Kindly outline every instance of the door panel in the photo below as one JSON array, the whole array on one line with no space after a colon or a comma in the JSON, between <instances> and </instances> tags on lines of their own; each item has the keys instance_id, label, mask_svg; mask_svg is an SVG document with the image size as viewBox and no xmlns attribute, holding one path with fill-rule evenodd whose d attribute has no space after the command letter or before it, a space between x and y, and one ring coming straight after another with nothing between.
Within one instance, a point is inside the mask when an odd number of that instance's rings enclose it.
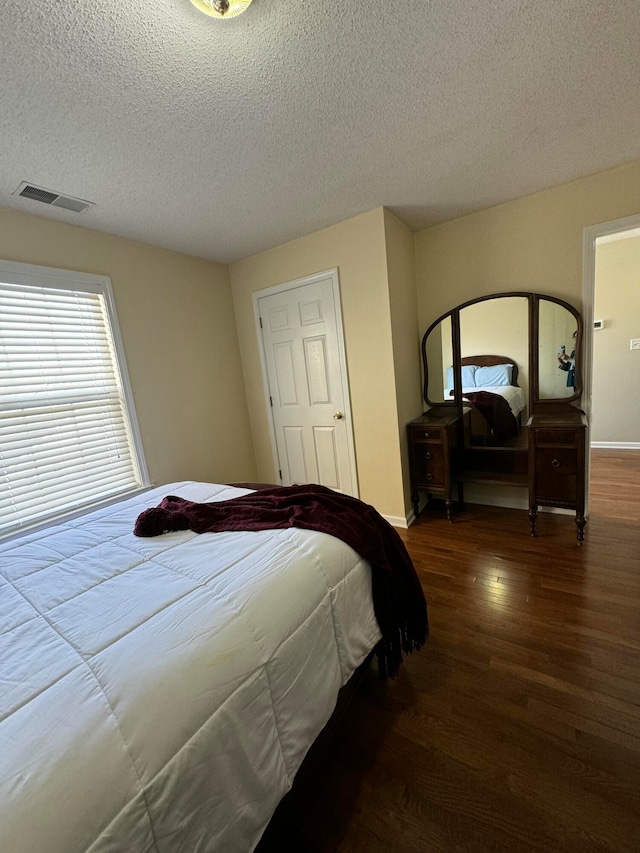
<instances>
[{"instance_id":1,"label":"door panel","mask_svg":"<svg viewBox=\"0 0 640 853\"><path fill-rule=\"evenodd\" d=\"M257 299L262 325L262 338L278 457L283 484L315 482L345 493L358 495L350 446L351 438L346 370L342 357L332 275L328 276Z\"/></svg>"},{"instance_id":2,"label":"door panel","mask_svg":"<svg viewBox=\"0 0 640 853\"><path fill-rule=\"evenodd\" d=\"M329 382L325 352L325 338L323 337L307 338L304 342L304 348L308 388L310 405L330 403Z\"/></svg>"},{"instance_id":3,"label":"door panel","mask_svg":"<svg viewBox=\"0 0 640 853\"><path fill-rule=\"evenodd\" d=\"M278 390L278 398L281 406L298 406L300 402L297 390L294 363L295 355L293 351L293 341L288 341L274 345L273 352Z\"/></svg>"},{"instance_id":4,"label":"door panel","mask_svg":"<svg viewBox=\"0 0 640 853\"><path fill-rule=\"evenodd\" d=\"M282 331L291 328L289 320L289 311L287 306L279 306L268 311L269 325L272 332Z\"/></svg>"},{"instance_id":5,"label":"door panel","mask_svg":"<svg viewBox=\"0 0 640 853\"><path fill-rule=\"evenodd\" d=\"M285 426L283 430L284 440L286 455L286 464L291 482L299 482L303 483L308 482L308 474L305 463L304 440L304 432L303 427L289 426Z\"/></svg>"},{"instance_id":6,"label":"door panel","mask_svg":"<svg viewBox=\"0 0 640 853\"><path fill-rule=\"evenodd\" d=\"M322 304L319 299L311 299L309 300L300 300L299 305L300 317L301 325L308 325L323 321Z\"/></svg>"},{"instance_id":7,"label":"door panel","mask_svg":"<svg viewBox=\"0 0 640 853\"><path fill-rule=\"evenodd\" d=\"M323 427L315 426L313 430L316 458L320 480L323 485L336 490L341 491L341 486L339 472L337 464L338 452L336 445L335 427Z\"/></svg>"}]
</instances>

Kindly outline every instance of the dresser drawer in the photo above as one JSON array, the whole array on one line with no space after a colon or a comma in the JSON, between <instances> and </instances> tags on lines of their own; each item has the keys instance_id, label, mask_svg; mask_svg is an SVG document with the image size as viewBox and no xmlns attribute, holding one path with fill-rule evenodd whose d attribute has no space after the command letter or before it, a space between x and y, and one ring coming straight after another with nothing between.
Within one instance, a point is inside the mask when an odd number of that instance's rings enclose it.
<instances>
[{"instance_id":1,"label":"dresser drawer","mask_svg":"<svg viewBox=\"0 0 640 853\"><path fill-rule=\"evenodd\" d=\"M413 475L414 483L427 489L431 487L438 488L445 488L445 459L444 448L440 445L429 442L415 444L412 451L413 463Z\"/></svg>"},{"instance_id":2,"label":"dresser drawer","mask_svg":"<svg viewBox=\"0 0 640 853\"><path fill-rule=\"evenodd\" d=\"M544 445L563 446L576 446L576 431L571 429L537 429L534 431L535 441L538 446Z\"/></svg>"},{"instance_id":3,"label":"dresser drawer","mask_svg":"<svg viewBox=\"0 0 640 853\"><path fill-rule=\"evenodd\" d=\"M538 480L535 498L537 503L555 506L563 506L569 508L574 508L577 502L578 488L577 476L569 474L562 476L540 476Z\"/></svg>"},{"instance_id":4,"label":"dresser drawer","mask_svg":"<svg viewBox=\"0 0 640 853\"><path fill-rule=\"evenodd\" d=\"M442 430L437 427L425 426L427 427L412 427L410 431L410 441L417 443L423 443L425 442L442 444L443 440Z\"/></svg>"},{"instance_id":5,"label":"dresser drawer","mask_svg":"<svg viewBox=\"0 0 640 853\"><path fill-rule=\"evenodd\" d=\"M578 492L577 463L577 454L575 449L559 447L538 447L536 451L535 494L535 501L545 504L574 507L577 501Z\"/></svg>"},{"instance_id":6,"label":"dresser drawer","mask_svg":"<svg viewBox=\"0 0 640 853\"><path fill-rule=\"evenodd\" d=\"M563 447L538 447L536 454L536 473L541 474L548 473L554 476L577 473L577 455L575 449Z\"/></svg>"}]
</instances>

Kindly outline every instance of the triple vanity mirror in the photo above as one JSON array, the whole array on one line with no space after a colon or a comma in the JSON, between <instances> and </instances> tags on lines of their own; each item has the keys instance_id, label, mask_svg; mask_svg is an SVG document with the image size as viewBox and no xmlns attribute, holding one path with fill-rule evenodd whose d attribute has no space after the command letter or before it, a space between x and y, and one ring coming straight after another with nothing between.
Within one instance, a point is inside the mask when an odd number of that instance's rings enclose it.
<instances>
[{"instance_id":1,"label":"triple vanity mirror","mask_svg":"<svg viewBox=\"0 0 640 853\"><path fill-rule=\"evenodd\" d=\"M464 303L448 312L433 323L423 337L424 399L429 406L458 405L466 390L472 394L486 388L510 398L522 422L541 405L553 402L563 404L575 401L581 397L579 354L582 326L579 312L568 303L556 298L535 293L511 292L484 297ZM499 358L512 370L477 369L498 366L486 363ZM517 388L518 392L499 391L501 387Z\"/></svg>"},{"instance_id":2,"label":"triple vanity mirror","mask_svg":"<svg viewBox=\"0 0 640 853\"><path fill-rule=\"evenodd\" d=\"M575 405L582 393L580 355L583 322L579 313L571 304L554 297L531 292L507 292L464 302L437 319L427 330L422 341L424 380L424 399L429 409L409 427L414 512L417 516L419 490L444 496L450 519L453 483L457 483L460 500L464 481L496 485L528 487L531 534L536 535L537 504L576 509L580 540L584 523L584 413Z\"/></svg>"}]
</instances>

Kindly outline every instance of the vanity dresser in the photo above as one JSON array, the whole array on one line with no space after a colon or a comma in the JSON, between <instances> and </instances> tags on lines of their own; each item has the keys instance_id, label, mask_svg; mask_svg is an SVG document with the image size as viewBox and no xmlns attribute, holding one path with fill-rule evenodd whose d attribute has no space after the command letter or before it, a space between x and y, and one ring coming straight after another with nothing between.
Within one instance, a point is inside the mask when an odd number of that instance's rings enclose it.
<instances>
[{"instance_id":1,"label":"vanity dresser","mask_svg":"<svg viewBox=\"0 0 640 853\"><path fill-rule=\"evenodd\" d=\"M585 514L586 417L579 411L561 413L538 413L531 416L528 422L529 470L529 514L531 535L536 536L537 511L539 505L565 508L576 511L577 536L579 543L584 540Z\"/></svg>"},{"instance_id":2,"label":"vanity dresser","mask_svg":"<svg viewBox=\"0 0 640 853\"><path fill-rule=\"evenodd\" d=\"M418 516L420 491L444 497L447 516L452 521L453 489L455 484L459 503L463 504L463 487L461 478L463 441L461 441L460 421L470 410L463 408L462 415L456 408L434 407L408 425L408 442L410 458L411 492L414 515Z\"/></svg>"},{"instance_id":3,"label":"vanity dresser","mask_svg":"<svg viewBox=\"0 0 640 853\"><path fill-rule=\"evenodd\" d=\"M504 292L462 303L441 316L427 330L422 341L425 413L407 425L408 433L412 505L417 517L420 492L444 498L449 520L453 520L454 493L462 506L464 483L485 487L517 487L528 496L530 535L538 536L538 507L556 507L575 512L578 543L584 539L585 519L586 416L578 406L582 394L580 360L583 326L580 314L572 305L555 297L531 292Z\"/></svg>"}]
</instances>

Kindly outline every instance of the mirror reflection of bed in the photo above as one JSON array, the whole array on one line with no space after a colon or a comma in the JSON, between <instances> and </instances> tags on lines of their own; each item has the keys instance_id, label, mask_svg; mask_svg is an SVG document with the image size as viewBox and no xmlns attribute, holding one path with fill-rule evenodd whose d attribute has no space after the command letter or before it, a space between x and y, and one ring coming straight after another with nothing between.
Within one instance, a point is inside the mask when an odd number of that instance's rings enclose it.
<instances>
[{"instance_id":1,"label":"mirror reflection of bed","mask_svg":"<svg viewBox=\"0 0 640 853\"><path fill-rule=\"evenodd\" d=\"M529 306L527 297L508 295L467 305L460 310L459 316L462 392L466 405L470 406L470 437L466 443L474 447L495 447L516 446L522 433L522 424L526 423L529 392L528 366L529 362L528 332L529 328Z\"/></svg>"},{"instance_id":2,"label":"mirror reflection of bed","mask_svg":"<svg viewBox=\"0 0 640 853\"><path fill-rule=\"evenodd\" d=\"M462 387L461 391L464 404L469 410L466 417L465 430L467 441L470 445L496 447L505 446L516 447L521 439L522 423L522 416L526 409L526 397L524 389L518 385L518 364L513 360L505 356L491 355L475 355L461 358ZM447 388L448 396L453 396L453 388Z\"/></svg>"}]
</instances>

